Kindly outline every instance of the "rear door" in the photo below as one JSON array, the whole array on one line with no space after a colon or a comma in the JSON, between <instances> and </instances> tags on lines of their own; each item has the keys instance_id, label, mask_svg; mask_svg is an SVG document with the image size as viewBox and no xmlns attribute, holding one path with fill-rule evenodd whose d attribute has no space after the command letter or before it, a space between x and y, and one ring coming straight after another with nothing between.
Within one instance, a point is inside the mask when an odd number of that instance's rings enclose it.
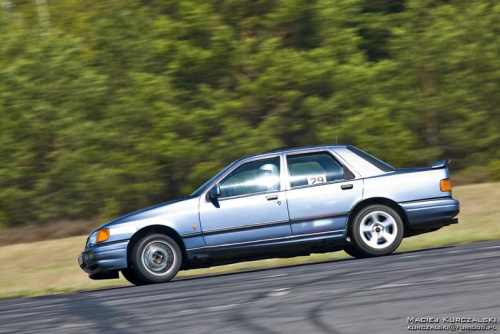
<instances>
[{"instance_id":1,"label":"rear door","mask_svg":"<svg viewBox=\"0 0 500 334\"><path fill-rule=\"evenodd\" d=\"M286 164L288 176L287 189L287 196L292 235L299 235L325 233L344 230L346 227L347 217L350 210L362 197L363 179L356 179L354 175L334 157L330 151L322 150L320 151L313 151L297 154L286 154Z\"/></svg>"}]
</instances>

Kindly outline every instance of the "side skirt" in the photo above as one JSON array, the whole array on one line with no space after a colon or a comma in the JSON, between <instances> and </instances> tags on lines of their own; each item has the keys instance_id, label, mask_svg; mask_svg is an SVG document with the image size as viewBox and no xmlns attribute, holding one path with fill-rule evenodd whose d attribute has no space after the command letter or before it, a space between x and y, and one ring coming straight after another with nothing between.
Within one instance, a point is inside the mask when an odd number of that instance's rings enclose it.
<instances>
[{"instance_id":1,"label":"side skirt","mask_svg":"<svg viewBox=\"0 0 500 334\"><path fill-rule=\"evenodd\" d=\"M304 236L293 236L286 238L277 239L216 246L209 246L197 248L187 249L187 254L188 260L182 269L206 268L213 266L235 263L239 262L273 258L284 258L308 255L312 253L322 253L342 250L346 243L346 230L332 232L322 233Z\"/></svg>"}]
</instances>

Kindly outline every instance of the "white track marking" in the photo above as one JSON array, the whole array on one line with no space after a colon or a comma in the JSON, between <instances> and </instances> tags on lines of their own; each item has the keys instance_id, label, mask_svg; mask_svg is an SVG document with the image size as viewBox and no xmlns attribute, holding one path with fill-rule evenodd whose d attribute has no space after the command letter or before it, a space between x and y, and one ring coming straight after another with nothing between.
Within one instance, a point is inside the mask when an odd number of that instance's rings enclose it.
<instances>
[{"instance_id":1,"label":"white track marking","mask_svg":"<svg viewBox=\"0 0 500 334\"><path fill-rule=\"evenodd\" d=\"M288 274L275 274L277 275L272 275L261 277L264 278L272 278L281 277L288 276Z\"/></svg>"},{"instance_id":2,"label":"white track marking","mask_svg":"<svg viewBox=\"0 0 500 334\"><path fill-rule=\"evenodd\" d=\"M286 287L284 288L276 289L269 293L268 292L268 296L273 297L277 297L285 295L289 293L291 288L290 287Z\"/></svg>"},{"instance_id":3,"label":"white track marking","mask_svg":"<svg viewBox=\"0 0 500 334\"><path fill-rule=\"evenodd\" d=\"M474 275L470 275L464 277L466 278L473 278L480 277L489 276L486 274L476 274Z\"/></svg>"},{"instance_id":4,"label":"white track marking","mask_svg":"<svg viewBox=\"0 0 500 334\"><path fill-rule=\"evenodd\" d=\"M209 307L205 308L204 310L212 311L228 309L233 308L240 305L241 304L226 304L228 305L224 305Z\"/></svg>"}]
</instances>

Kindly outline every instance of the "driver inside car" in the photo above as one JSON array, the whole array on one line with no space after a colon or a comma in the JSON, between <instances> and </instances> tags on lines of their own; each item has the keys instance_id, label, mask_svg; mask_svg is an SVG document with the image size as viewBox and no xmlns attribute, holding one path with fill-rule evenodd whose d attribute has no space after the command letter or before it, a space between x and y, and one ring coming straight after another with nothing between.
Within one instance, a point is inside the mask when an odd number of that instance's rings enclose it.
<instances>
[{"instance_id":1,"label":"driver inside car","mask_svg":"<svg viewBox=\"0 0 500 334\"><path fill-rule=\"evenodd\" d=\"M277 166L273 164L265 164L259 168L257 172L258 180L259 185L262 186L262 191L268 191L279 190L280 186L279 170Z\"/></svg>"}]
</instances>

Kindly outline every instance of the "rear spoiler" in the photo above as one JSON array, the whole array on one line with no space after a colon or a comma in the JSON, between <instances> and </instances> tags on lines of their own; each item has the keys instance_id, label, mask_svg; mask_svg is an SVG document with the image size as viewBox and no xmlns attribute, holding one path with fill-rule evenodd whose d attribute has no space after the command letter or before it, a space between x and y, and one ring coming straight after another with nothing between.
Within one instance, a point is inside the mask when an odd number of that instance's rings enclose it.
<instances>
[{"instance_id":1,"label":"rear spoiler","mask_svg":"<svg viewBox=\"0 0 500 334\"><path fill-rule=\"evenodd\" d=\"M446 168L449 163L451 160L452 159L447 159L445 160L437 161L433 163L432 167L433 169Z\"/></svg>"}]
</instances>

